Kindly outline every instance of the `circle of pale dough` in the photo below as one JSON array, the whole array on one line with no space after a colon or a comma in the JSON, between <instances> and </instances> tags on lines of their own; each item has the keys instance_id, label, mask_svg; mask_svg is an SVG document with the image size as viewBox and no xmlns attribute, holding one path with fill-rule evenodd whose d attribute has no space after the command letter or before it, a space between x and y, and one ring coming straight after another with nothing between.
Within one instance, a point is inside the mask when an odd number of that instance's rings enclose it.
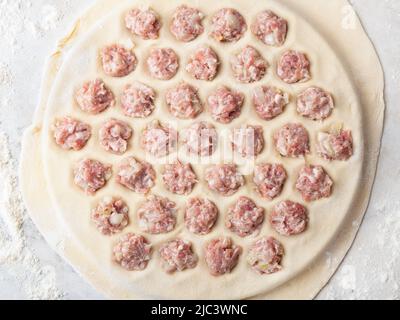
<instances>
[{"instance_id":1,"label":"circle of pale dough","mask_svg":"<svg viewBox=\"0 0 400 320\"><path fill-rule=\"evenodd\" d=\"M264 124L267 141L267 150L259 160L283 162L291 176L282 197L298 200L293 184L295 173L305 163L301 161L287 161L274 154L270 137L273 130L293 119L304 124L310 132L315 146L315 132L341 121L346 128L352 128L356 145L355 154L350 161L332 166L314 156L306 158L307 163L323 164L336 182L334 195L330 199L308 206L311 213L311 228L301 237L289 239L277 236L266 223L261 233L273 235L285 245L284 271L264 278L250 271L245 261L245 252L237 269L232 274L218 278L209 276L203 261L194 270L174 276L167 276L160 270L157 255L144 273L130 273L118 268L111 262L110 253L114 239L100 236L90 222L88 211L95 201L105 194L116 192L129 200L131 215L137 206L131 193L121 189L113 181L94 198L90 199L73 189L69 171L60 168L71 167L76 160L86 154L65 154L55 147L51 139L49 127L53 117L69 114L88 121L96 128L109 116L122 117L117 107L98 118L87 118L71 104L72 89L82 81L82 74L93 77L98 69L96 48L118 40L115 35L121 34L121 43L129 37L121 26L105 26L106 20L119 20L128 7L134 6L132 1L125 3L106 16L104 9L110 7L112 1L105 0L93 8L75 27L74 31L50 61L47 76L43 86L42 101L37 112L34 126L25 133L21 166L22 189L30 212L51 244L59 243L59 251L87 278L98 288L111 297L128 298L236 298L269 297L274 298L311 297L323 286L339 262L330 267L324 265L324 254L327 250L341 260L352 241L366 206L374 175L382 126L383 108L382 92L383 82L371 81L374 85L357 82L356 67L370 68L370 79L375 79L377 74L381 75L380 64L357 19L353 33L340 28L341 11L348 3L343 0L332 1L328 5L324 0L279 1L270 1L268 6L289 20L291 28L286 47L302 50L309 54L313 64L313 80L304 85L286 86L276 78L272 68L262 83L275 84L293 95L308 85L320 85L334 93L337 107L331 119L319 125L297 117L291 104L280 119L267 124L256 117L247 98L244 114L232 125L237 126L251 118L251 124ZM216 229L209 237L195 237L187 233L183 227L177 228L174 233L151 239L156 248L162 242L178 234L193 241L198 252L205 240L220 234L226 234L245 247L254 239L239 239L225 230L221 218ZM282 48L265 50L264 46L253 40L249 31L242 41L218 51L226 65L228 56L225 52L232 52L249 43L259 49L273 66ZM89 155L105 162L118 163L119 158L101 152L94 136L86 150ZM240 85L231 79L228 68L223 68L213 84L227 83L249 95L247 85ZM249 11L248 0L235 4L249 23L253 15L265 7L258 2ZM337 30L328 27L326 22L316 17L316 11L320 16L321 10L337 15ZM345 43L357 42L365 49L357 61L344 45L336 45L340 42ZM161 16L167 16L178 5L178 1L161 4L156 1ZM261 201L248 185L239 193L250 195L259 205ZM79 57L69 75L65 73L65 65L71 66L71 57L78 53ZM313 21L328 42L326 42L301 17ZM153 79L151 84L160 92L174 81L155 85ZM211 11L207 9L207 1L193 3L210 15ZM94 61L93 74L82 72L82 68ZM118 82L104 77L114 90L122 87ZM222 202L218 197L221 212L235 199ZM174 198L157 185L156 193ZM168 39L167 28L163 27L161 39ZM206 34L200 40L215 46ZM182 67L175 81L186 77ZM43 188L32 188L32 177ZM272 202L264 204L267 211L273 206ZM206 87L199 91L204 100ZM141 126L135 126L137 139ZM195 192L207 192L199 186ZM221 6L228 5L230 1L221 1ZM181 58L189 55L179 50ZM335 45L336 51L331 50L328 44ZM194 80L187 78L191 83L198 84ZM181 213L179 225L183 226ZM87 36L95 36L87 42ZM136 231L134 224L130 230ZM140 44L135 37L139 50Z\"/></svg>"}]
</instances>

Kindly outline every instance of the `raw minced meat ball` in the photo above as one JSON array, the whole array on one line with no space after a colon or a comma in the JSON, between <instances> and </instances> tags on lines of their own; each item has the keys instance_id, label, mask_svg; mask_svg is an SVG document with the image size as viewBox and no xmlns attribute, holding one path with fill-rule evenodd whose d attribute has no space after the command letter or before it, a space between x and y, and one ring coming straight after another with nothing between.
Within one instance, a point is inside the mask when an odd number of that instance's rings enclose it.
<instances>
[{"instance_id":1,"label":"raw minced meat ball","mask_svg":"<svg viewBox=\"0 0 400 320\"><path fill-rule=\"evenodd\" d=\"M162 175L163 182L165 186L170 192L181 195L186 195L191 193L194 187L198 180L197 177L190 164L184 164L179 161L174 162L176 163L165 165L163 174Z\"/></svg>"},{"instance_id":2,"label":"raw minced meat ball","mask_svg":"<svg viewBox=\"0 0 400 320\"><path fill-rule=\"evenodd\" d=\"M211 81L215 78L218 72L219 63L219 59L216 53L212 48L204 46L196 50L189 58L188 62L186 66L186 71L194 78L198 80L202 80Z\"/></svg>"},{"instance_id":3,"label":"raw minced meat ball","mask_svg":"<svg viewBox=\"0 0 400 320\"><path fill-rule=\"evenodd\" d=\"M198 89L187 83L183 82L177 86L168 90L166 94L166 102L168 106L170 113L175 117L181 119L193 119L197 117L203 110L203 106L198 94Z\"/></svg>"},{"instance_id":4,"label":"raw minced meat ball","mask_svg":"<svg viewBox=\"0 0 400 320\"><path fill-rule=\"evenodd\" d=\"M226 237L222 237L220 238L211 240L206 246L205 251L205 259L211 274L217 276L229 273L235 268L239 260L240 255L242 252L242 247L235 245L231 239Z\"/></svg>"},{"instance_id":5,"label":"raw minced meat ball","mask_svg":"<svg viewBox=\"0 0 400 320\"><path fill-rule=\"evenodd\" d=\"M76 91L75 95L75 99L78 105L82 111L92 114L97 114L102 112L108 108L115 105L115 98L113 93L105 84L100 78L95 80L86 82Z\"/></svg>"},{"instance_id":6,"label":"raw minced meat ball","mask_svg":"<svg viewBox=\"0 0 400 320\"><path fill-rule=\"evenodd\" d=\"M216 40L220 42L234 42L239 40L243 36L247 29L247 25L245 20L243 16L236 10L231 8L223 8L216 12L213 16L211 20L211 36Z\"/></svg>"},{"instance_id":7,"label":"raw minced meat ball","mask_svg":"<svg viewBox=\"0 0 400 320\"><path fill-rule=\"evenodd\" d=\"M305 54L294 50L289 50L282 55L278 63L278 67L277 72L278 76L286 83L291 84L301 82L305 82L311 79L310 68L310 62Z\"/></svg>"},{"instance_id":8,"label":"raw minced meat ball","mask_svg":"<svg viewBox=\"0 0 400 320\"><path fill-rule=\"evenodd\" d=\"M254 47L248 45L244 48L237 54L232 57L230 62L234 77L240 82L245 83L252 83L261 80L265 75L268 67L268 63Z\"/></svg>"},{"instance_id":9,"label":"raw minced meat ball","mask_svg":"<svg viewBox=\"0 0 400 320\"><path fill-rule=\"evenodd\" d=\"M280 17L270 10L265 10L257 14L255 21L251 26L251 30L254 35L265 44L272 46L282 46L285 42L287 34L288 28L288 24L286 20Z\"/></svg>"},{"instance_id":10,"label":"raw minced meat ball","mask_svg":"<svg viewBox=\"0 0 400 320\"><path fill-rule=\"evenodd\" d=\"M188 153L195 154L199 156L208 156L212 155L215 151L217 147L218 141L218 134L215 128L212 124L203 121L194 123L189 127L181 131L180 138L186 149Z\"/></svg>"},{"instance_id":11,"label":"raw minced meat ball","mask_svg":"<svg viewBox=\"0 0 400 320\"><path fill-rule=\"evenodd\" d=\"M243 237L250 235L257 231L260 227L264 220L264 209L256 205L253 200L247 197L241 196L233 205L229 207L227 215L225 221L225 226L231 231L237 234L238 236Z\"/></svg>"},{"instance_id":12,"label":"raw minced meat ball","mask_svg":"<svg viewBox=\"0 0 400 320\"><path fill-rule=\"evenodd\" d=\"M118 167L116 179L118 183L127 188L137 193L144 194L148 193L151 189L155 185L156 173L151 164L144 161L140 161L133 157L129 157L124 159Z\"/></svg>"},{"instance_id":13,"label":"raw minced meat ball","mask_svg":"<svg viewBox=\"0 0 400 320\"><path fill-rule=\"evenodd\" d=\"M234 128L231 134L231 139L232 149L236 152L243 157L248 158L253 158L257 156L263 151L264 145L263 128L260 126L256 126L246 125L239 128Z\"/></svg>"},{"instance_id":14,"label":"raw minced meat ball","mask_svg":"<svg viewBox=\"0 0 400 320\"><path fill-rule=\"evenodd\" d=\"M122 267L130 271L140 271L145 269L150 261L152 248L149 242L142 236L131 233L128 233L121 237L118 243L114 246L113 251L114 260Z\"/></svg>"},{"instance_id":15,"label":"raw minced meat ball","mask_svg":"<svg viewBox=\"0 0 400 320\"><path fill-rule=\"evenodd\" d=\"M317 150L318 154L323 158L327 160L348 160L353 154L353 141L352 134L350 130L341 130L337 132L326 133L328 132L319 132L317 137L318 141Z\"/></svg>"},{"instance_id":16,"label":"raw minced meat ball","mask_svg":"<svg viewBox=\"0 0 400 320\"><path fill-rule=\"evenodd\" d=\"M244 101L244 93L234 91L224 86L221 86L208 97L208 103L210 112L213 119L218 122L225 124L227 124L231 122L235 119L240 116L242 108Z\"/></svg>"},{"instance_id":17,"label":"raw minced meat ball","mask_svg":"<svg viewBox=\"0 0 400 320\"><path fill-rule=\"evenodd\" d=\"M170 27L170 30L177 40L185 42L188 42L193 40L203 33L204 29L202 22L204 15L202 12L195 8L189 7L185 5L180 5L175 11L173 15L172 20Z\"/></svg>"},{"instance_id":18,"label":"raw minced meat ball","mask_svg":"<svg viewBox=\"0 0 400 320\"><path fill-rule=\"evenodd\" d=\"M105 235L112 235L121 232L129 223L129 209L125 202L120 198L107 196L101 199L100 201L92 211L91 216L92 220L100 232Z\"/></svg>"},{"instance_id":19,"label":"raw minced meat ball","mask_svg":"<svg viewBox=\"0 0 400 320\"><path fill-rule=\"evenodd\" d=\"M257 113L259 117L265 120L271 120L283 113L285 107L289 102L289 95L286 93L274 87L268 86L262 86L254 88L252 96L253 104Z\"/></svg>"},{"instance_id":20,"label":"raw minced meat ball","mask_svg":"<svg viewBox=\"0 0 400 320\"><path fill-rule=\"evenodd\" d=\"M151 76L156 79L161 80L169 80L173 78L176 74L178 70L179 66L179 59L177 55L173 49L169 48L155 48L150 51L150 54L147 60L147 64L148 70Z\"/></svg>"},{"instance_id":21,"label":"raw minced meat ball","mask_svg":"<svg viewBox=\"0 0 400 320\"><path fill-rule=\"evenodd\" d=\"M144 150L156 157L162 157L167 155L176 150L177 146L178 135L176 131L172 128L168 126L162 125L159 121L155 120L146 126L142 134L141 140L141 144Z\"/></svg>"},{"instance_id":22,"label":"raw minced meat ball","mask_svg":"<svg viewBox=\"0 0 400 320\"><path fill-rule=\"evenodd\" d=\"M297 157L304 156L310 152L309 139L308 133L306 129L300 124L291 123L284 126L276 132L273 137L276 149L282 156L287 157Z\"/></svg>"},{"instance_id":23,"label":"raw minced meat ball","mask_svg":"<svg viewBox=\"0 0 400 320\"><path fill-rule=\"evenodd\" d=\"M334 101L332 95L324 90L320 88L314 86L307 89L298 95L297 100L297 110L299 114L307 118L314 120L324 120L330 116L334 107Z\"/></svg>"},{"instance_id":24,"label":"raw minced meat ball","mask_svg":"<svg viewBox=\"0 0 400 320\"><path fill-rule=\"evenodd\" d=\"M185 211L184 219L186 228L191 232L195 234L204 235L210 233L212 229L216 222L218 215L218 209L216 205L210 200L196 197L189 199L186 206Z\"/></svg>"},{"instance_id":25,"label":"raw minced meat ball","mask_svg":"<svg viewBox=\"0 0 400 320\"><path fill-rule=\"evenodd\" d=\"M198 261L198 257L193 251L191 242L185 240L179 239L174 239L162 245L159 251L162 263L162 267L165 271L169 273L173 273L177 271L182 271L186 269L191 269L196 267Z\"/></svg>"},{"instance_id":26,"label":"raw minced meat ball","mask_svg":"<svg viewBox=\"0 0 400 320\"><path fill-rule=\"evenodd\" d=\"M255 167L254 172L253 181L256 187L256 191L265 199L272 200L281 194L284 185L287 178L287 173L283 166L279 164L271 164L268 163L264 164L260 164Z\"/></svg>"},{"instance_id":27,"label":"raw minced meat ball","mask_svg":"<svg viewBox=\"0 0 400 320\"><path fill-rule=\"evenodd\" d=\"M70 117L65 117L56 120L53 127L53 132L55 141L57 145L64 149L69 150L73 150L77 151L82 149L87 143L91 136L91 127L90 125Z\"/></svg>"},{"instance_id":28,"label":"raw minced meat ball","mask_svg":"<svg viewBox=\"0 0 400 320\"><path fill-rule=\"evenodd\" d=\"M174 162L176 163L164 165L166 166L162 175L163 182L165 186L170 192L181 195L187 195L191 193L194 187L198 181L197 177L190 164L184 164L179 161Z\"/></svg>"},{"instance_id":29,"label":"raw minced meat ball","mask_svg":"<svg viewBox=\"0 0 400 320\"><path fill-rule=\"evenodd\" d=\"M101 126L99 133L99 137L101 146L107 151L116 154L121 154L125 153L128 147L128 142L132 135L133 131L129 124L123 121L118 120L114 119L110 119Z\"/></svg>"},{"instance_id":30,"label":"raw minced meat ball","mask_svg":"<svg viewBox=\"0 0 400 320\"><path fill-rule=\"evenodd\" d=\"M134 9L129 11L125 17L125 24L128 30L129 30L134 34L145 40L152 39L157 39L159 36L159 32L161 28L161 24L159 16L156 12L151 9L142 10L138 9Z\"/></svg>"},{"instance_id":31,"label":"raw minced meat ball","mask_svg":"<svg viewBox=\"0 0 400 320\"><path fill-rule=\"evenodd\" d=\"M176 203L166 198L154 195L151 195L139 208L137 213L138 217L138 223L141 230L148 233L155 234L167 233L171 231L175 228L176 220Z\"/></svg>"},{"instance_id":32,"label":"raw minced meat ball","mask_svg":"<svg viewBox=\"0 0 400 320\"><path fill-rule=\"evenodd\" d=\"M139 82L135 82L134 84L126 86L123 93L121 97L121 105L123 112L126 116L137 118L144 118L150 116L153 112L155 108L155 101L156 95L155 91L151 88Z\"/></svg>"},{"instance_id":33,"label":"raw minced meat ball","mask_svg":"<svg viewBox=\"0 0 400 320\"><path fill-rule=\"evenodd\" d=\"M74 183L80 188L88 194L93 195L97 191L105 186L107 182L110 178L112 174L111 166L105 165L99 161L90 159L83 159L76 165L73 172L74 176Z\"/></svg>"},{"instance_id":34,"label":"raw minced meat ball","mask_svg":"<svg viewBox=\"0 0 400 320\"><path fill-rule=\"evenodd\" d=\"M244 177L238 170L236 164L218 164L210 167L206 169L205 174L205 179L207 182L208 186L211 190L215 191L224 196L230 196L237 192L245 183Z\"/></svg>"},{"instance_id":35,"label":"raw minced meat ball","mask_svg":"<svg viewBox=\"0 0 400 320\"><path fill-rule=\"evenodd\" d=\"M280 202L276 205L274 207L269 219L272 227L280 234L286 236L296 235L302 233L306 229L308 221L307 211L305 207L298 203L287 200Z\"/></svg>"},{"instance_id":36,"label":"raw minced meat ball","mask_svg":"<svg viewBox=\"0 0 400 320\"><path fill-rule=\"evenodd\" d=\"M101 53L101 57L103 69L106 74L113 77L122 77L126 76L132 72L136 67L137 63L137 59L135 55L131 50L127 49L120 45L114 44L115 45L108 46L102 49Z\"/></svg>"},{"instance_id":37,"label":"raw minced meat ball","mask_svg":"<svg viewBox=\"0 0 400 320\"><path fill-rule=\"evenodd\" d=\"M260 274L271 274L279 271L283 268L280 264L284 253L284 249L282 245L279 241L272 237L265 236L258 240L251 246L247 257L247 261L254 270Z\"/></svg>"},{"instance_id":38,"label":"raw minced meat ball","mask_svg":"<svg viewBox=\"0 0 400 320\"><path fill-rule=\"evenodd\" d=\"M302 197L305 201L311 201L318 200L322 198L326 198L330 196L332 192L333 182L329 175L327 173L322 166L307 165L301 169L297 179L296 185L296 189L301 193Z\"/></svg>"}]
</instances>

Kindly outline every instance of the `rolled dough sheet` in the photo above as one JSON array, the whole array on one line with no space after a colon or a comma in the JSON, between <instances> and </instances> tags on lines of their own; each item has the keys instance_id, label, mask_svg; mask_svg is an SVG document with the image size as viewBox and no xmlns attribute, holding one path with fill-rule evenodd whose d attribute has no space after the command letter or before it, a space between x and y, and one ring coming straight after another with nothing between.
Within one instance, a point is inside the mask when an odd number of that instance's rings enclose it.
<instances>
[{"instance_id":1,"label":"rolled dough sheet","mask_svg":"<svg viewBox=\"0 0 400 320\"><path fill-rule=\"evenodd\" d=\"M280 281L267 292L259 292L255 294L244 293L242 298L283 299L312 299L327 282L337 268L353 241L367 206L376 168L382 131L384 111L383 90L383 75L379 60L371 43L364 31L360 22L346 0L285 0L280 2L287 12L295 13L301 16L327 41L344 67L361 107L360 118L363 146L359 146L359 176L354 182L357 186L338 230L308 266L284 281ZM85 278L96 288L110 298L145 299L159 296L149 296L137 290L128 289L118 284L113 277L106 276L93 259L89 259L86 251L75 235L65 228L65 223L58 213L58 208L53 201L52 190L49 186L46 178L42 148L44 141L43 136L48 135L43 130L45 115L48 111L49 97L62 64L71 48L85 38L86 34L97 24L100 17L107 16L113 6L113 0L100 0L78 21L69 35L61 41L56 53L49 59L46 75L43 82L40 104L35 115L34 123L24 134L20 169L21 185L26 205L32 218L49 243ZM237 298L238 294L232 295L222 292L212 292L210 297ZM260 8L265 6L259 1ZM180 298L179 294L171 296ZM331 17L327 22L326 16Z\"/></svg>"}]
</instances>

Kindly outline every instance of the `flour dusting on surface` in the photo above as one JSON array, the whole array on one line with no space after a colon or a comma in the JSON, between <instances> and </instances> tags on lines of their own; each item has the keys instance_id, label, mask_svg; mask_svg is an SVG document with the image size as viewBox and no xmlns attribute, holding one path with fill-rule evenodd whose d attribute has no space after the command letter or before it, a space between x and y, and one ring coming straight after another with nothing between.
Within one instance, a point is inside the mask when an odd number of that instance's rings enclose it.
<instances>
[{"instance_id":1,"label":"flour dusting on surface","mask_svg":"<svg viewBox=\"0 0 400 320\"><path fill-rule=\"evenodd\" d=\"M371 203L370 208L371 216L365 219L372 219L377 220L372 229L370 224L365 223L363 231L353 246L351 255L347 257L344 264L340 266L329 286L325 288L320 296L321 299L340 299L344 297L347 299L375 299L379 297L386 299L400 299L400 271L398 266L400 265L400 258L398 254L400 250L400 200L387 201ZM326 252L326 266L330 268L334 258L331 253ZM368 250L375 255L362 254Z\"/></svg>"},{"instance_id":2,"label":"flour dusting on surface","mask_svg":"<svg viewBox=\"0 0 400 320\"><path fill-rule=\"evenodd\" d=\"M0 267L6 267L13 275L17 277L28 299L57 299L62 298L63 294L56 286L56 275L53 266L43 265L27 245L27 239L23 227L24 220L26 219L26 214L18 184L15 166L15 162L11 156L7 137L4 132L0 132L0 220Z\"/></svg>"},{"instance_id":3,"label":"flour dusting on surface","mask_svg":"<svg viewBox=\"0 0 400 320\"><path fill-rule=\"evenodd\" d=\"M15 65L15 59L19 52L24 51L24 43L20 40L24 35L29 34L35 38L40 34L55 28L59 22L61 16L56 8L52 4L44 5L39 16L35 16L32 10L32 2L28 0L0 0L0 31L2 38L0 45L0 93L0 111L3 116L0 121L0 237L0 284L10 279L17 283L21 292L18 298L35 299L58 299L63 297L63 292L56 287L56 273L53 267L43 262L39 259L30 245L30 239L25 227L25 223L28 219L19 188L17 172L17 163L13 154L19 154L19 140L10 142L5 126L7 122L5 116L14 110L18 110L19 106L15 101L18 94L14 71ZM14 119L10 118L11 126Z\"/></svg>"}]
</instances>

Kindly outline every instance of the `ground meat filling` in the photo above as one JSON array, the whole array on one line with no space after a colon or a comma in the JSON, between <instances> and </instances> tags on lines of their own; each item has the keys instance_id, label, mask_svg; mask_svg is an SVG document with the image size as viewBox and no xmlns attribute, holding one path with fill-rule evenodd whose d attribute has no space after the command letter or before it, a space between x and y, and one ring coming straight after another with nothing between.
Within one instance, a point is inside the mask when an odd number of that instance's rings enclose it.
<instances>
[{"instance_id":1,"label":"ground meat filling","mask_svg":"<svg viewBox=\"0 0 400 320\"><path fill-rule=\"evenodd\" d=\"M287 124L276 132L273 137L275 146L277 150L282 156L287 157L297 157L304 156L310 152L309 140L309 136L307 130L300 124L295 124Z\"/></svg>"},{"instance_id":2,"label":"ground meat filling","mask_svg":"<svg viewBox=\"0 0 400 320\"><path fill-rule=\"evenodd\" d=\"M152 248L148 241L142 236L131 233L127 233L120 239L113 249L114 260L125 269L132 271L140 271L145 269L150 261Z\"/></svg>"},{"instance_id":3,"label":"ground meat filling","mask_svg":"<svg viewBox=\"0 0 400 320\"><path fill-rule=\"evenodd\" d=\"M271 274L279 271L283 268L280 264L284 254L284 249L282 245L279 241L272 237L263 237L255 242L251 247L248 254L247 259L248 264L257 272L260 274Z\"/></svg>"},{"instance_id":4,"label":"ground meat filling","mask_svg":"<svg viewBox=\"0 0 400 320\"><path fill-rule=\"evenodd\" d=\"M257 156L261 153L264 148L264 144L263 129L261 126L254 126L248 125L233 129L231 136L232 149L240 155L245 158L253 158Z\"/></svg>"},{"instance_id":5,"label":"ground meat filling","mask_svg":"<svg viewBox=\"0 0 400 320\"><path fill-rule=\"evenodd\" d=\"M177 55L173 49L167 48L162 48L160 49L152 49L149 56L147 60L147 65L151 76L156 79L163 80L169 80L173 78L176 74L178 70L179 66L179 59Z\"/></svg>"},{"instance_id":6,"label":"ground meat filling","mask_svg":"<svg viewBox=\"0 0 400 320\"><path fill-rule=\"evenodd\" d=\"M304 91L298 96L297 101L297 110L299 114L307 118L314 120L324 120L330 116L334 107L334 101L332 95L320 88L316 87L310 87Z\"/></svg>"},{"instance_id":7,"label":"ground meat filling","mask_svg":"<svg viewBox=\"0 0 400 320\"><path fill-rule=\"evenodd\" d=\"M124 115L135 118L145 118L151 115L155 108L154 102L155 102L156 95L155 91L151 88L141 83L137 82L132 85L127 85L121 97L121 105Z\"/></svg>"},{"instance_id":8,"label":"ground meat filling","mask_svg":"<svg viewBox=\"0 0 400 320\"><path fill-rule=\"evenodd\" d=\"M255 88L252 95L253 103L255 109L258 115L262 119L267 120L271 120L283 113L284 109L289 103L289 95L286 93L274 87L268 86L261 86Z\"/></svg>"},{"instance_id":9,"label":"ground meat filling","mask_svg":"<svg viewBox=\"0 0 400 320\"><path fill-rule=\"evenodd\" d=\"M152 166L148 163L144 161L140 161L133 157L128 157L122 161L118 168L117 173L116 181L123 186L137 193L141 194L145 194L149 192L155 185L156 173Z\"/></svg>"},{"instance_id":10,"label":"ground meat filling","mask_svg":"<svg viewBox=\"0 0 400 320\"><path fill-rule=\"evenodd\" d=\"M287 34L288 28L288 24L286 20L278 16L273 12L269 10L261 11L256 17L256 19L251 26L251 30L254 35L265 44L271 46L282 46L285 42Z\"/></svg>"},{"instance_id":11,"label":"ground meat filling","mask_svg":"<svg viewBox=\"0 0 400 320\"><path fill-rule=\"evenodd\" d=\"M106 47L101 51L101 58L104 72L108 75L114 77L122 77L126 76L132 72L136 67L137 63L137 59L135 55L132 51L127 49L120 45L114 44L114 45Z\"/></svg>"},{"instance_id":12,"label":"ground meat filling","mask_svg":"<svg viewBox=\"0 0 400 320\"><path fill-rule=\"evenodd\" d=\"M137 9L133 9L127 14L125 18L125 22L127 29L131 31L135 35L136 35L145 40L152 39L157 39L159 36L159 30L161 29L161 25L159 17L157 13L150 9L144 10Z\"/></svg>"},{"instance_id":13,"label":"ground meat filling","mask_svg":"<svg viewBox=\"0 0 400 320\"><path fill-rule=\"evenodd\" d=\"M184 164L178 161L173 164L169 164L165 165L165 168L162 176L163 182L167 190L173 193L181 195L187 195L191 193L194 187L198 181L197 177L190 164Z\"/></svg>"},{"instance_id":14,"label":"ground meat filling","mask_svg":"<svg viewBox=\"0 0 400 320\"><path fill-rule=\"evenodd\" d=\"M258 206L249 198L242 196L229 208L225 221L225 226L231 231L237 234L238 236L243 237L250 235L259 230L264 220L264 209Z\"/></svg>"},{"instance_id":15,"label":"ground meat filling","mask_svg":"<svg viewBox=\"0 0 400 320\"><path fill-rule=\"evenodd\" d=\"M205 179L208 183L208 187L212 190L215 191L224 196L230 196L237 192L245 183L243 175L237 170L237 166L234 164L219 164L208 168L205 172Z\"/></svg>"},{"instance_id":16,"label":"ground meat filling","mask_svg":"<svg viewBox=\"0 0 400 320\"><path fill-rule=\"evenodd\" d=\"M204 14L197 9L189 7L185 5L180 5L174 13L170 27L170 30L177 40L185 42L189 42L195 39L204 32L204 28L201 21L204 19Z\"/></svg>"},{"instance_id":17,"label":"ground meat filling","mask_svg":"<svg viewBox=\"0 0 400 320\"><path fill-rule=\"evenodd\" d=\"M105 235L112 235L121 232L129 223L129 215L128 217L129 208L123 200L119 198L109 197L103 197L97 205L92 211L91 218L100 232Z\"/></svg>"},{"instance_id":18,"label":"ground meat filling","mask_svg":"<svg viewBox=\"0 0 400 320\"><path fill-rule=\"evenodd\" d=\"M198 122L191 125L190 127L185 129L181 132L180 139L183 143L185 147L187 152L193 154L200 156L211 156L215 151L217 147L218 141L218 136L217 132L215 128L212 124L205 122Z\"/></svg>"},{"instance_id":19,"label":"ground meat filling","mask_svg":"<svg viewBox=\"0 0 400 320\"><path fill-rule=\"evenodd\" d=\"M175 228L176 220L176 203L169 200L169 199L159 196L151 195L139 208L137 213L139 226L142 231L152 234L158 234L167 233L171 231Z\"/></svg>"},{"instance_id":20,"label":"ground meat filling","mask_svg":"<svg viewBox=\"0 0 400 320\"><path fill-rule=\"evenodd\" d=\"M161 124L156 120L147 125L142 134L141 140L141 144L144 150L154 156L159 158L167 155L176 150L177 145L178 135L176 131L170 127L165 126Z\"/></svg>"},{"instance_id":21,"label":"ground meat filling","mask_svg":"<svg viewBox=\"0 0 400 320\"><path fill-rule=\"evenodd\" d=\"M291 50L284 53L280 59L278 63L278 67L277 72L278 76L286 83L291 84L301 82L305 82L311 79L310 68L310 62L305 54L294 50Z\"/></svg>"},{"instance_id":22,"label":"ground meat filling","mask_svg":"<svg viewBox=\"0 0 400 320\"><path fill-rule=\"evenodd\" d=\"M162 268L168 273L173 273L177 271L182 271L196 267L198 261L198 257L193 251L191 242L180 239L176 239L168 242L161 247L159 251L162 262Z\"/></svg>"},{"instance_id":23,"label":"ground meat filling","mask_svg":"<svg viewBox=\"0 0 400 320\"><path fill-rule=\"evenodd\" d=\"M256 187L256 191L265 199L272 200L281 194L283 188L287 178L287 173L283 166L279 164L260 164L255 167L254 172L253 181Z\"/></svg>"},{"instance_id":24,"label":"ground meat filling","mask_svg":"<svg viewBox=\"0 0 400 320\"><path fill-rule=\"evenodd\" d=\"M53 129L54 138L57 145L66 150L73 150L77 151L82 149L87 143L91 136L91 126L87 124L77 120L70 117L65 117L57 120L56 119Z\"/></svg>"},{"instance_id":25,"label":"ground meat filling","mask_svg":"<svg viewBox=\"0 0 400 320\"><path fill-rule=\"evenodd\" d=\"M290 201L283 201L275 205L270 216L270 222L272 227L280 234L286 236L296 235L302 233L306 229L308 221L307 211L305 207L301 204Z\"/></svg>"},{"instance_id":26,"label":"ground meat filling","mask_svg":"<svg viewBox=\"0 0 400 320\"><path fill-rule=\"evenodd\" d=\"M185 216L184 214L185 225L188 230L194 234L203 235L210 233L212 229L216 222L218 215L218 209L216 205L211 201L207 199L195 198L190 198L185 209Z\"/></svg>"},{"instance_id":27,"label":"ground meat filling","mask_svg":"<svg viewBox=\"0 0 400 320\"><path fill-rule=\"evenodd\" d=\"M219 59L215 51L209 47L201 47L193 53L190 57L188 62L186 66L186 71L194 78L198 80L202 80L211 81L216 77L218 71L219 63Z\"/></svg>"},{"instance_id":28,"label":"ground meat filling","mask_svg":"<svg viewBox=\"0 0 400 320\"><path fill-rule=\"evenodd\" d=\"M178 86L167 91L166 98L166 102L168 106L170 113L175 117L181 119L193 119L197 117L203 110L203 106L198 95L198 90L192 86L184 82L178 85Z\"/></svg>"},{"instance_id":29,"label":"ground meat filling","mask_svg":"<svg viewBox=\"0 0 400 320\"><path fill-rule=\"evenodd\" d=\"M227 124L231 122L235 119L240 116L242 108L244 101L244 94L239 92L233 91L224 86L219 88L213 93L208 97L208 103L212 118L216 121L225 124Z\"/></svg>"},{"instance_id":30,"label":"ground meat filling","mask_svg":"<svg viewBox=\"0 0 400 320\"><path fill-rule=\"evenodd\" d=\"M329 133L323 132L318 133L318 141L317 150L319 155L323 158L327 160L338 160L345 161L349 159L353 154L353 141L352 134L350 130L339 130L341 131Z\"/></svg>"},{"instance_id":31,"label":"ground meat filling","mask_svg":"<svg viewBox=\"0 0 400 320\"><path fill-rule=\"evenodd\" d=\"M97 80L87 82L82 85L82 87L77 90L75 94L75 99L78 105L82 111L92 114L97 114L102 112L115 104L115 98L113 92L109 89L108 89L103 81L99 79L95 79Z\"/></svg>"},{"instance_id":32,"label":"ground meat filling","mask_svg":"<svg viewBox=\"0 0 400 320\"><path fill-rule=\"evenodd\" d=\"M216 40L220 42L234 42L239 40L243 36L247 29L247 25L245 20L243 16L239 12L234 9L230 8L223 8L216 12L213 16L211 22L211 36Z\"/></svg>"},{"instance_id":33,"label":"ground meat filling","mask_svg":"<svg viewBox=\"0 0 400 320\"><path fill-rule=\"evenodd\" d=\"M226 237L222 237L220 238L211 240L206 246L205 251L205 259L211 274L217 276L229 273L234 269L238 262L243 249L239 246L235 245L231 239Z\"/></svg>"},{"instance_id":34,"label":"ground meat filling","mask_svg":"<svg viewBox=\"0 0 400 320\"><path fill-rule=\"evenodd\" d=\"M90 195L94 195L96 191L104 187L109 179L111 178L112 172L111 166L105 165L98 161L89 159L82 159L76 166L73 171L74 177L74 183L86 193Z\"/></svg>"},{"instance_id":35,"label":"ground meat filling","mask_svg":"<svg viewBox=\"0 0 400 320\"><path fill-rule=\"evenodd\" d=\"M126 152L128 145L129 140L132 136L133 131L131 127L126 122L114 119L111 119L103 124L99 132L99 137L101 146L107 151L116 154L122 154Z\"/></svg>"},{"instance_id":36,"label":"ground meat filling","mask_svg":"<svg viewBox=\"0 0 400 320\"><path fill-rule=\"evenodd\" d=\"M252 83L261 80L265 76L268 66L269 66L267 62L256 49L250 46L245 46L237 55L233 56L230 62L234 77L240 82L245 83Z\"/></svg>"},{"instance_id":37,"label":"ground meat filling","mask_svg":"<svg viewBox=\"0 0 400 320\"><path fill-rule=\"evenodd\" d=\"M322 198L327 198L331 195L332 191L333 181L323 168L322 166L316 166L310 165L302 168L299 174L296 184L296 189L301 193L302 197L305 201L313 201L318 200Z\"/></svg>"}]
</instances>

